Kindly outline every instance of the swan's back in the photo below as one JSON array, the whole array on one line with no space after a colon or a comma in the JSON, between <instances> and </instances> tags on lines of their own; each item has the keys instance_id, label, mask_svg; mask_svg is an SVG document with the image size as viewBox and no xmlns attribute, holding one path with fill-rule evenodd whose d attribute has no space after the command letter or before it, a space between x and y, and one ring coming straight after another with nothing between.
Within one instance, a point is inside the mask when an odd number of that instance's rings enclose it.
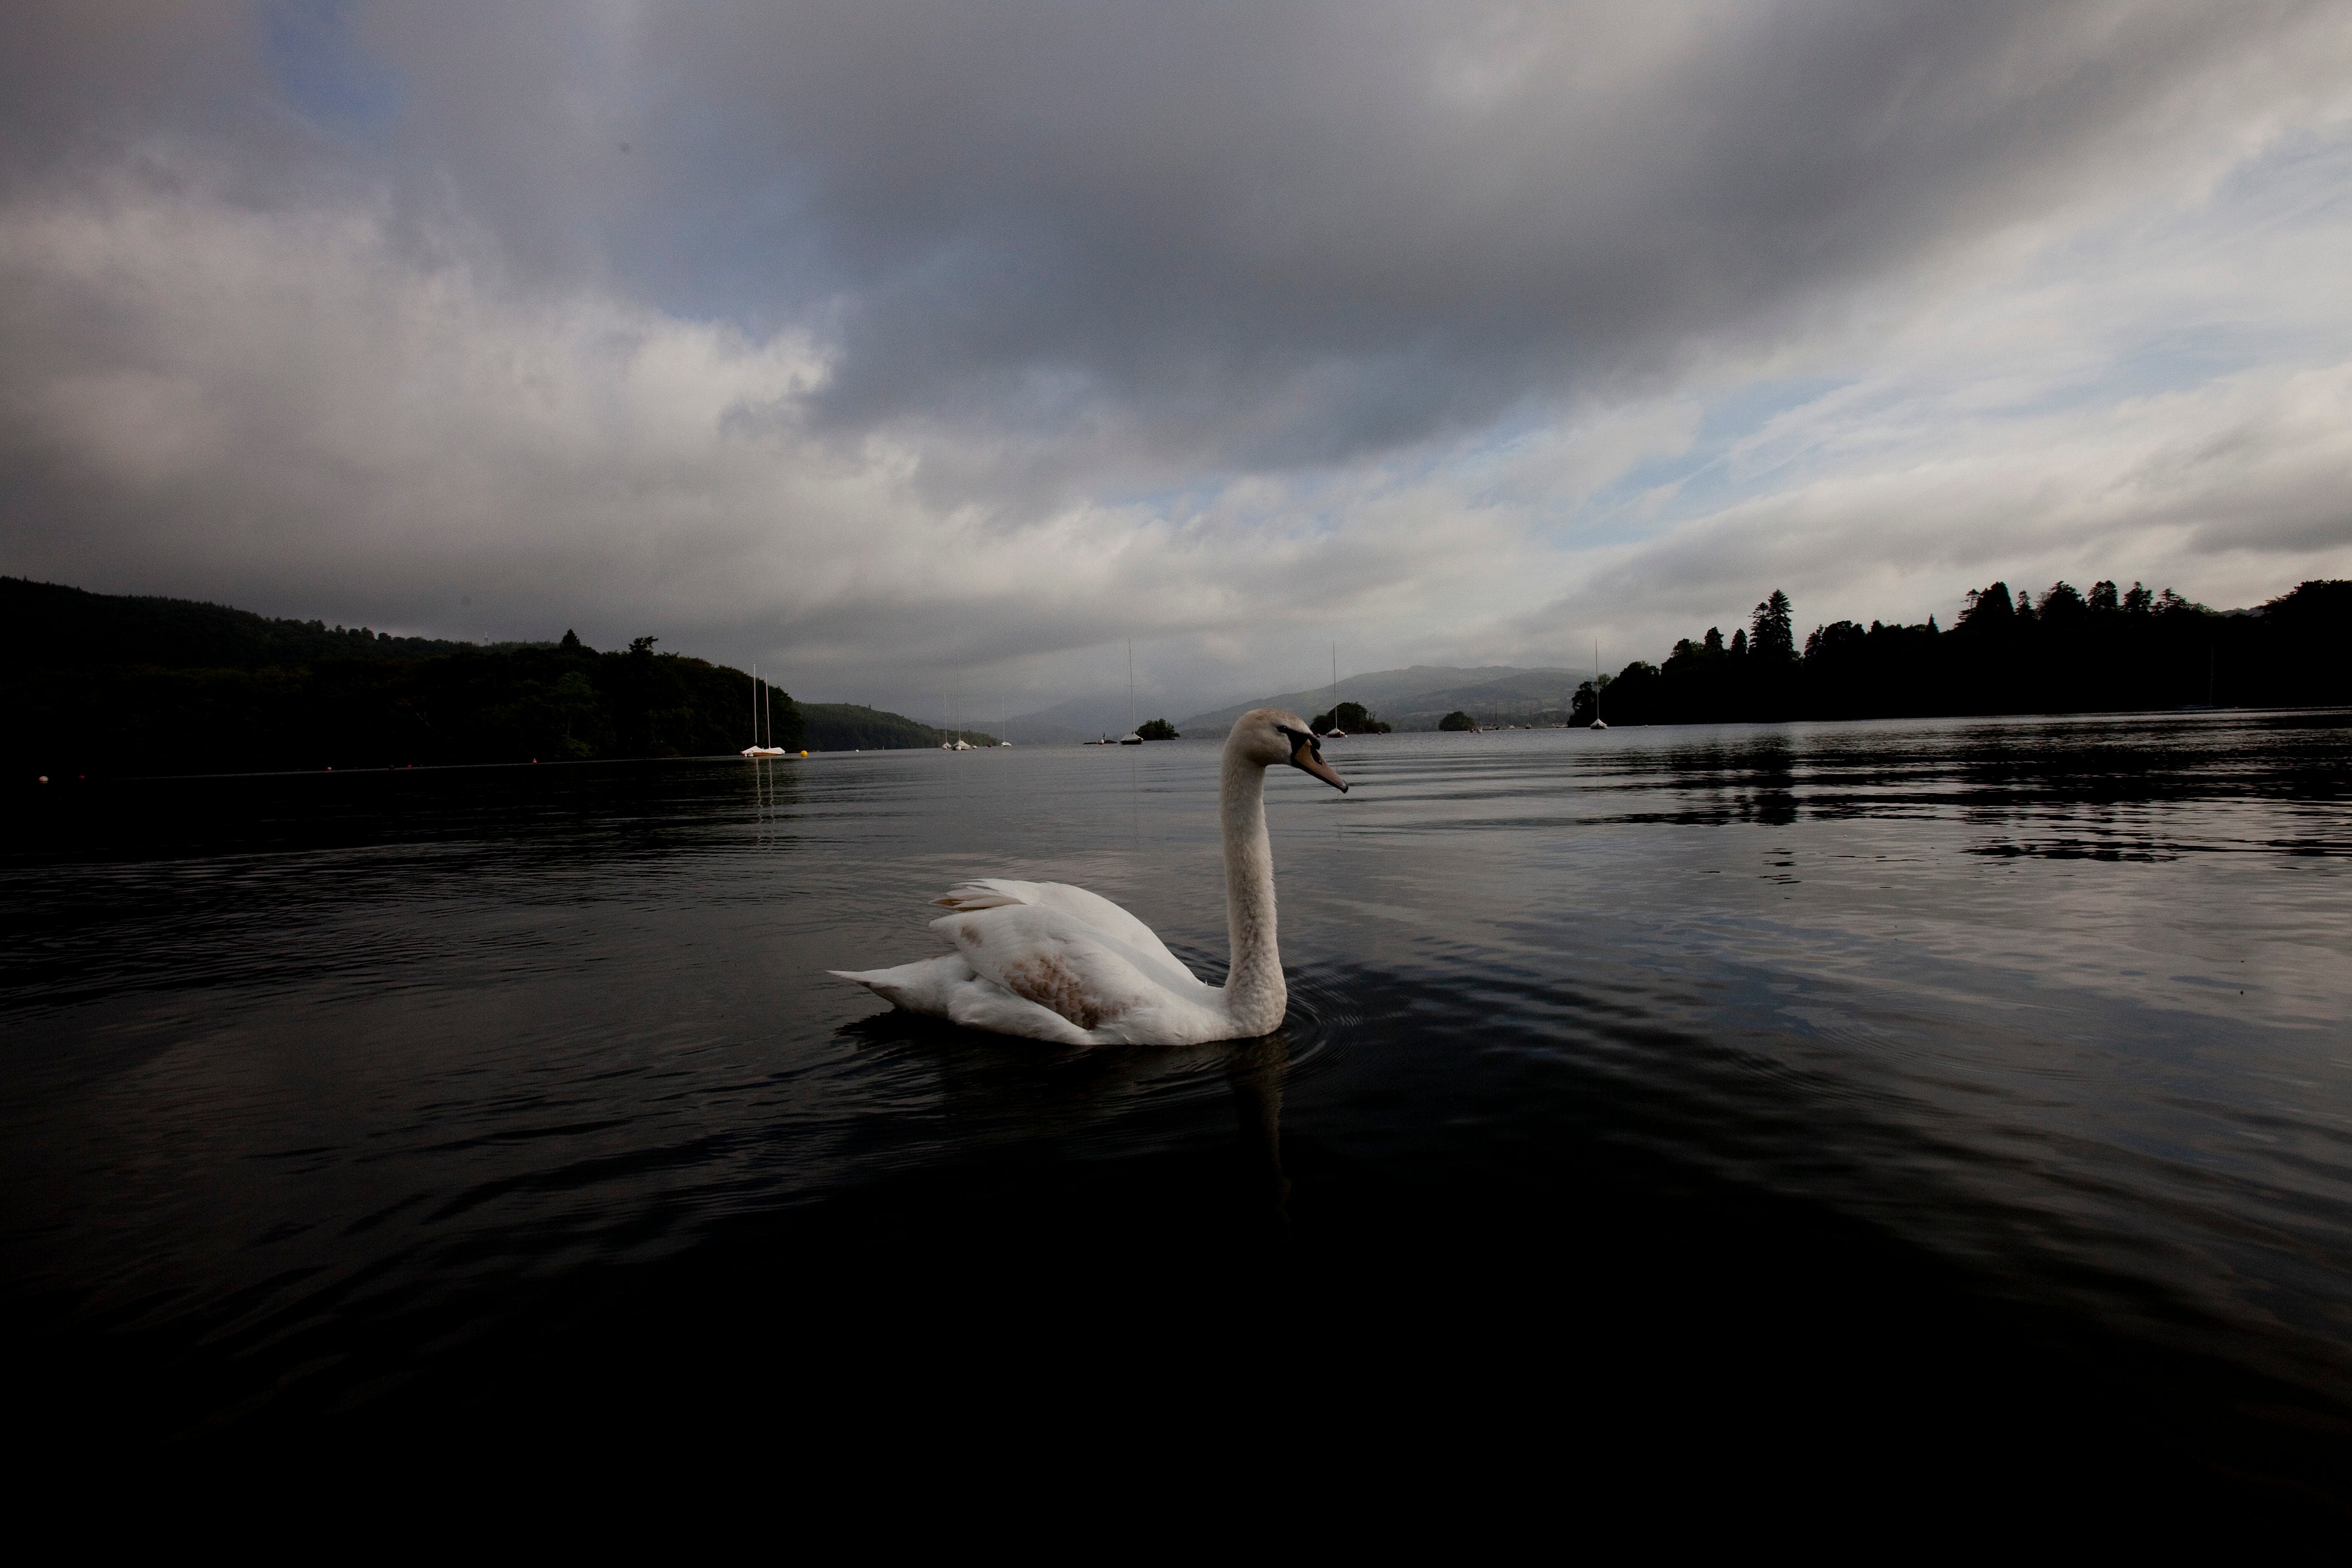
<instances>
[{"instance_id":1,"label":"swan's back","mask_svg":"<svg viewBox=\"0 0 2352 1568\"><path fill-rule=\"evenodd\" d=\"M1196 977L1145 923L1107 898L1068 884L985 879L963 884L932 901L953 911L930 923L956 944L956 954L886 970L835 973L856 981L902 1008L999 1032L1076 1044L1181 1043L1223 1038L1230 1032L1222 992Z\"/></svg>"},{"instance_id":2,"label":"swan's back","mask_svg":"<svg viewBox=\"0 0 2352 1568\"><path fill-rule=\"evenodd\" d=\"M982 879L961 885L932 901L937 905L963 912L1021 904L1055 910L1160 962L1185 978L1199 983L1151 928L1119 905L1087 889L1069 884L1032 882L1003 879Z\"/></svg>"}]
</instances>

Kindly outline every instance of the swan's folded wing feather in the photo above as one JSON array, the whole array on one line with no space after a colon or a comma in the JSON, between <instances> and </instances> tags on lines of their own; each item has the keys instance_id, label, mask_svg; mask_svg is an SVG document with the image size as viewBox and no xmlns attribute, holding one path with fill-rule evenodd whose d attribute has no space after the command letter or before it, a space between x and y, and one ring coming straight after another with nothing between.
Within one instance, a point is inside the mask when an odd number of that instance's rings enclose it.
<instances>
[{"instance_id":1,"label":"swan's folded wing feather","mask_svg":"<svg viewBox=\"0 0 2352 1568\"><path fill-rule=\"evenodd\" d=\"M994 884L992 879L958 886L932 900L933 904L959 911L971 911L1035 901L1009 888ZM1013 883L1013 889L1025 885Z\"/></svg>"},{"instance_id":2,"label":"swan's folded wing feather","mask_svg":"<svg viewBox=\"0 0 2352 1568\"><path fill-rule=\"evenodd\" d=\"M1091 1035L1049 1009L1013 993L987 976L975 976L971 982L955 990L949 1016L959 1025L985 1031L1070 1045L1098 1044Z\"/></svg>"},{"instance_id":3,"label":"swan's folded wing feather","mask_svg":"<svg viewBox=\"0 0 2352 1568\"><path fill-rule=\"evenodd\" d=\"M1154 960L1197 984L1198 981L1150 926L1115 902L1088 889L1070 884L1025 881L1009 879L979 879L952 889L933 902L961 912L1024 904L1055 910L1096 930L1141 956Z\"/></svg>"},{"instance_id":4,"label":"swan's folded wing feather","mask_svg":"<svg viewBox=\"0 0 2352 1568\"><path fill-rule=\"evenodd\" d=\"M1184 1037L1218 1037L1196 1034L1213 1018L1216 993L1175 964L1136 950L1083 921L1042 904L1020 903L950 914L931 923L957 944L959 954L978 974L1069 1021L1097 1041L1168 1037L1172 1026Z\"/></svg>"},{"instance_id":5,"label":"swan's folded wing feather","mask_svg":"<svg viewBox=\"0 0 2352 1568\"><path fill-rule=\"evenodd\" d=\"M1013 993L997 981L976 973L959 952L879 970L862 972L830 971L834 975L858 983L899 1008L923 1016L943 1018L969 1027L1072 1045L1094 1044L1090 1036L1049 1009Z\"/></svg>"}]
</instances>

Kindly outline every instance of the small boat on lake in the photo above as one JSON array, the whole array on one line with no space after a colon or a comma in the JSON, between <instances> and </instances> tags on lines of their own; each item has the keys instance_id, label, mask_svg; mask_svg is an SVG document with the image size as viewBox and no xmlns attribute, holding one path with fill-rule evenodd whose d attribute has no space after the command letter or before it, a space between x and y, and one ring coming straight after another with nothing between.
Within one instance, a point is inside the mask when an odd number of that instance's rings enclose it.
<instances>
[{"instance_id":1,"label":"small boat on lake","mask_svg":"<svg viewBox=\"0 0 2352 1568\"><path fill-rule=\"evenodd\" d=\"M758 675L755 664L753 670L753 743L740 753L747 759L760 760L782 757L787 754L783 748L762 742L762 714L767 716L766 729L768 739L772 740L772 715L767 697L767 689Z\"/></svg>"}]
</instances>

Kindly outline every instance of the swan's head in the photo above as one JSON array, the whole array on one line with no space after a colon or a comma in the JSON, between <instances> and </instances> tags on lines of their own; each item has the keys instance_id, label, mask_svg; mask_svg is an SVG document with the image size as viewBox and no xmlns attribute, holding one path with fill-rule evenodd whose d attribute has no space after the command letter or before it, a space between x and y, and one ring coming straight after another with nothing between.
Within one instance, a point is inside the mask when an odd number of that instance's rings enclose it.
<instances>
[{"instance_id":1,"label":"swan's head","mask_svg":"<svg viewBox=\"0 0 2352 1568\"><path fill-rule=\"evenodd\" d=\"M1268 708L1253 710L1237 721L1229 735L1225 749L1229 756L1239 756L1262 767L1289 765L1316 777L1345 793L1349 787L1323 759L1319 742L1305 721L1285 710Z\"/></svg>"}]
</instances>

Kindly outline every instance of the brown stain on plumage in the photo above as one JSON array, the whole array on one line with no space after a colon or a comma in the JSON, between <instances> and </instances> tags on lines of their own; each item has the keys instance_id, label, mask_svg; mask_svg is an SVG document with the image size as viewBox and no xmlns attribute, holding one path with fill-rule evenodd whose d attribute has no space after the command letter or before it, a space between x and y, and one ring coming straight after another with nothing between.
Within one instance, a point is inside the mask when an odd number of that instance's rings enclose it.
<instances>
[{"instance_id":1,"label":"brown stain on plumage","mask_svg":"<svg viewBox=\"0 0 2352 1568\"><path fill-rule=\"evenodd\" d=\"M1014 994L1054 1013L1079 1027L1089 1031L1122 1015L1126 1008L1103 1006L1089 998L1081 977L1057 950L1028 953L1003 966L1001 981ZM982 947L984 940L977 921L958 923L952 933L958 943L974 951Z\"/></svg>"},{"instance_id":2,"label":"brown stain on plumage","mask_svg":"<svg viewBox=\"0 0 2352 1568\"><path fill-rule=\"evenodd\" d=\"M1053 1012L1083 1029L1092 1030L1115 1015L1097 1007L1089 1001L1079 977L1056 952L1026 955L1006 967L1003 977L1007 986L1017 994Z\"/></svg>"}]
</instances>

